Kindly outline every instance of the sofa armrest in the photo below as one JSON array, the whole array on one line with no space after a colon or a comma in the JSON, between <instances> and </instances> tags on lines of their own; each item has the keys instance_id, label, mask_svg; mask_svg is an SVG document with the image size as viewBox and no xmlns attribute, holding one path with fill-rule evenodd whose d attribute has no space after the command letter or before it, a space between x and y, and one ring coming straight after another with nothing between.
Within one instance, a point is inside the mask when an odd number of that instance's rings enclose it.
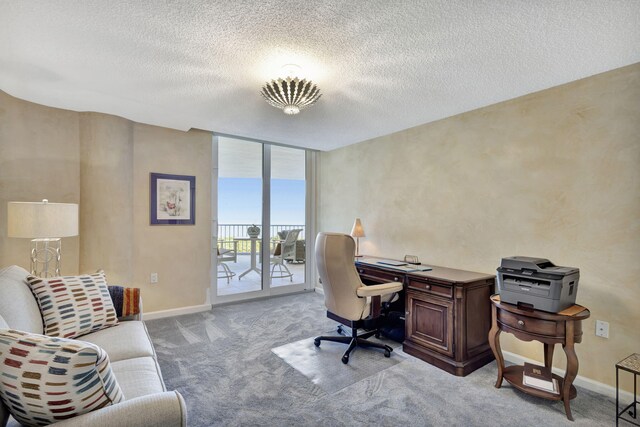
<instances>
[{"instance_id":1,"label":"sofa armrest","mask_svg":"<svg viewBox=\"0 0 640 427\"><path fill-rule=\"evenodd\" d=\"M178 426L183 427L187 425L186 405L181 395L176 391L171 391L144 396L132 399L63 421L53 424L57 427L82 427L86 426L99 427L127 426L132 427L146 427L165 426L174 427Z\"/></svg>"},{"instance_id":2,"label":"sofa armrest","mask_svg":"<svg viewBox=\"0 0 640 427\"><path fill-rule=\"evenodd\" d=\"M116 311L117 316L119 319L132 317L136 320L142 320L142 302L139 288L135 288L119 286L113 286L109 285L108 289Z\"/></svg>"}]
</instances>

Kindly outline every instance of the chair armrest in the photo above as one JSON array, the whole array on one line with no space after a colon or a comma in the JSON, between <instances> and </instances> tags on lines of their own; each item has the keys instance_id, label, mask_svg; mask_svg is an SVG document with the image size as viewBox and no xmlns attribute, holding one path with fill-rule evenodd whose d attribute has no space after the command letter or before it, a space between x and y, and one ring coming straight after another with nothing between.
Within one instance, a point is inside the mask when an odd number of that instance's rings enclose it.
<instances>
[{"instance_id":1,"label":"chair armrest","mask_svg":"<svg viewBox=\"0 0 640 427\"><path fill-rule=\"evenodd\" d=\"M57 427L82 427L86 426L99 427L127 426L136 427L169 426L174 427L178 426L183 427L187 425L186 405L181 395L176 391L171 391L144 396L132 399L53 424Z\"/></svg>"},{"instance_id":2,"label":"chair armrest","mask_svg":"<svg viewBox=\"0 0 640 427\"><path fill-rule=\"evenodd\" d=\"M116 314L119 319L124 317L135 316L141 318L142 312L142 302L139 288L135 288L119 286L107 286L116 311Z\"/></svg>"},{"instance_id":3,"label":"chair armrest","mask_svg":"<svg viewBox=\"0 0 640 427\"><path fill-rule=\"evenodd\" d=\"M389 283L367 286L363 286L357 289L357 297L366 297L381 296L390 294L401 291L403 287L402 283L398 282L389 282Z\"/></svg>"}]
</instances>

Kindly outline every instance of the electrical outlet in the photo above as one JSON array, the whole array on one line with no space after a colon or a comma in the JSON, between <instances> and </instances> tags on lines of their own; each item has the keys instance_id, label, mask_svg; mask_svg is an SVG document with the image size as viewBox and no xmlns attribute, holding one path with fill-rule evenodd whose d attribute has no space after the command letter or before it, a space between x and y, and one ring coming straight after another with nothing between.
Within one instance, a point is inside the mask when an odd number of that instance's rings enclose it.
<instances>
[{"instance_id":1,"label":"electrical outlet","mask_svg":"<svg viewBox=\"0 0 640 427\"><path fill-rule=\"evenodd\" d=\"M158 273L151 273L150 278L150 283L154 284L158 283Z\"/></svg>"},{"instance_id":2,"label":"electrical outlet","mask_svg":"<svg viewBox=\"0 0 640 427\"><path fill-rule=\"evenodd\" d=\"M596 328L595 335L601 337L605 338L609 338L609 323L604 321L598 320L596 320Z\"/></svg>"}]
</instances>

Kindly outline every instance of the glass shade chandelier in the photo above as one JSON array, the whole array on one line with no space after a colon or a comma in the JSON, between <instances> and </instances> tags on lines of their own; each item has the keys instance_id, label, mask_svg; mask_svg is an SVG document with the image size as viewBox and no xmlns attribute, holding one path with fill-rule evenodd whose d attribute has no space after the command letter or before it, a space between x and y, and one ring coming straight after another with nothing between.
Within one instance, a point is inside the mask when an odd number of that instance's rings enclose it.
<instances>
[{"instance_id":1,"label":"glass shade chandelier","mask_svg":"<svg viewBox=\"0 0 640 427\"><path fill-rule=\"evenodd\" d=\"M290 115L298 114L301 110L315 103L321 96L320 90L312 81L298 76L300 67L291 63L283 67L287 73L285 77L272 80L266 82L261 91L262 95L269 104L277 108L282 109L285 114Z\"/></svg>"}]
</instances>

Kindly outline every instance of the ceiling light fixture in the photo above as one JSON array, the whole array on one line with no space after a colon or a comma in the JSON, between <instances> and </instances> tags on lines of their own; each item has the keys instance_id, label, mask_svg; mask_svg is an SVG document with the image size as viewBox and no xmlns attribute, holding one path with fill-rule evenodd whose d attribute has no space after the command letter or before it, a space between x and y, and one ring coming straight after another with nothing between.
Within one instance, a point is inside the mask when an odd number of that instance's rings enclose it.
<instances>
[{"instance_id":1,"label":"ceiling light fixture","mask_svg":"<svg viewBox=\"0 0 640 427\"><path fill-rule=\"evenodd\" d=\"M320 91L312 81L300 77L300 67L293 64L288 64L283 67L286 77L280 78L266 82L261 91L262 95L269 104L277 108L282 109L285 114L290 115L298 114L301 110L315 103L321 96Z\"/></svg>"}]
</instances>

